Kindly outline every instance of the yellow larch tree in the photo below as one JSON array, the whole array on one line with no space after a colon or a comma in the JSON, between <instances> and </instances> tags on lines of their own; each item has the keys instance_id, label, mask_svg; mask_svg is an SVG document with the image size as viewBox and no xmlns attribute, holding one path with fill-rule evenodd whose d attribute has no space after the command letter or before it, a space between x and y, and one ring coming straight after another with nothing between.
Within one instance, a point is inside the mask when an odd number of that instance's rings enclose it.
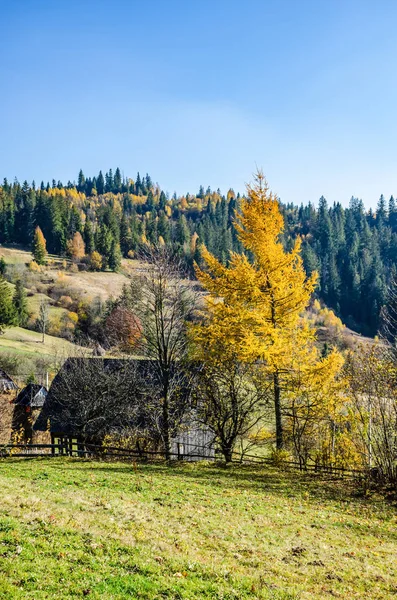
<instances>
[{"instance_id":1,"label":"yellow larch tree","mask_svg":"<svg viewBox=\"0 0 397 600\"><path fill-rule=\"evenodd\" d=\"M85 245L82 237L80 232L76 232L71 240L67 241L67 252L70 257L74 260L79 260L85 256Z\"/></svg>"},{"instance_id":2,"label":"yellow larch tree","mask_svg":"<svg viewBox=\"0 0 397 600\"><path fill-rule=\"evenodd\" d=\"M286 251L280 238L283 231L284 223L277 198L272 194L262 173L258 171L253 185L247 186L247 198L241 201L241 213L237 216L235 225L246 254L231 253L228 266L222 265L206 248L202 248L202 257L206 267L204 271L196 266L196 276L209 293L206 299L207 317L202 323L191 327L191 333L197 358L209 361L233 359L251 363L257 362L272 380L276 429L276 447L282 449L284 442L282 407L282 390L296 367L315 368L320 360L315 344L315 333L302 316L316 285L317 273L306 276L300 254L301 242L298 237L291 251ZM339 364L333 353L327 359L329 368L336 374Z\"/></svg>"}]
</instances>

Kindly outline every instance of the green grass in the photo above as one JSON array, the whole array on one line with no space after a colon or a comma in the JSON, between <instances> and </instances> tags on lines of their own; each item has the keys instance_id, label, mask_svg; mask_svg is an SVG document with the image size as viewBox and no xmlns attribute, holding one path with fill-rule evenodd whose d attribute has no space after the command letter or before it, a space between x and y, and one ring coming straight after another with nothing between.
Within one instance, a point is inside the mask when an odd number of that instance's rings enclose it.
<instances>
[{"instance_id":1,"label":"green grass","mask_svg":"<svg viewBox=\"0 0 397 600\"><path fill-rule=\"evenodd\" d=\"M5 330L4 334L0 335L0 364L1 362L1 352L15 353L30 357L37 357L38 355L62 358L75 355L78 347L72 343L62 338L46 335L44 344L42 341L42 335L37 332L18 327L12 327Z\"/></svg>"},{"instance_id":2,"label":"green grass","mask_svg":"<svg viewBox=\"0 0 397 600\"><path fill-rule=\"evenodd\" d=\"M396 512L381 498L361 498L339 484L297 474L286 474L270 469L235 467L228 469L205 465L135 465L56 458L31 460L9 459L0 463L0 599L100 598L185 599L201 598L230 600L257 598L278 600L339 598L386 599L397 597L397 549Z\"/></svg>"}]
</instances>

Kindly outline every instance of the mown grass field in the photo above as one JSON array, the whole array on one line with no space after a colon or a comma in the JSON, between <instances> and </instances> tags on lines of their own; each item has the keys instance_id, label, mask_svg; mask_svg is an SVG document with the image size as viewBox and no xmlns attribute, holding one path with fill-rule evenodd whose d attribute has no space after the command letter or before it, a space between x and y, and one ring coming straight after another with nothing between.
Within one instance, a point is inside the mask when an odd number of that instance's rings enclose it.
<instances>
[{"instance_id":1,"label":"mown grass field","mask_svg":"<svg viewBox=\"0 0 397 600\"><path fill-rule=\"evenodd\" d=\"M100 598L187 599L199 598L230 599L258 598L279 600L339 598L384 599L397 598L397 514L395 508L380 497L361 497L345 484L275 470L243 467L223 468L210 465L139 465L93 462L61 458L24 460L14 458L0 461L0 599Z\"/></svg>"}]
</instances>

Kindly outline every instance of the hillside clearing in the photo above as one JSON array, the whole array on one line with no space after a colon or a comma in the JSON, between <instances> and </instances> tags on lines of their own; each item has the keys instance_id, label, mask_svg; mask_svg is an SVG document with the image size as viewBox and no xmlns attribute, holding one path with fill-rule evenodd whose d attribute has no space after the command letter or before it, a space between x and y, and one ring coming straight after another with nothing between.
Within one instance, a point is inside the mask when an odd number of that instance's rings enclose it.
<instances>
[{"instance_id":1,"label":"hillside clearing","mask_svg":"<svg viewBox=\"0 0 397 600\"><path fill-rule=\"evenodd\" d=\"M41 333L29 330L19 327L12 327L6 329L0 337L0 352L7 352L28 355L32 357L39 355L49 356L55 359L58 355L59 359L75 355L79 351L79 347L72 343L62 338L46 335L44 343L42 341L42 337Z\"/></svg>"},{"instance_id":2,"label":"hillside clearing","mask_svg":"<svg viewBox=\"0 0 397 600\"><path fill-rule=\"evenodd\" d=\"M286 474L270 469L235 467L227 469L201 464L179 466L111 464L70 459L44 459L32 460L8 459L0 463L0 576L0 598L43 600L62 597L99 599L146 598L292 599L359 598L387 600L397 595L395 555L397 550L396 512L380 498L366 499L352 496L351 492L337 483L297 474Z\"/></svg>"}]
</instances>

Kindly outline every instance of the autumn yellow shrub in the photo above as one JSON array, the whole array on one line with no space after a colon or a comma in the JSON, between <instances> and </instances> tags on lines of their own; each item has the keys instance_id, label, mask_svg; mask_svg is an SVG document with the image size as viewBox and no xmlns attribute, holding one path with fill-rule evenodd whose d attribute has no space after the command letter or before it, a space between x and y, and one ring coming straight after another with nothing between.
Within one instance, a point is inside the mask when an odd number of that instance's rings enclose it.
<instances>
[{"instance_id":1,"label":"autumn yellow shrub","mask_svg":"<svg viewBox=\"0 0 397 600\"><path fill-rule=\"evenodd\" d=\"M36 261L32 260L28 265L29 270L34 273L38 273L42 272L42 268L41 267Z\"/></svg>"}]
</instances>

